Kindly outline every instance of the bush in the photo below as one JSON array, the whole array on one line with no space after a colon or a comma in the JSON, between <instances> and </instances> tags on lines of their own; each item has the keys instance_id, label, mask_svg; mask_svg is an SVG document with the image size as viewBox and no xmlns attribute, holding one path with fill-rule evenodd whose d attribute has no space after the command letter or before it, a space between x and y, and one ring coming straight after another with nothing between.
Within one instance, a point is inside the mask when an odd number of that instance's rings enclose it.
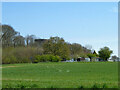
<instances>
[{"instance_id":1,"label":"bush","mask_svg":"<svg viewBox=\"0 0 120 90\"><path fill-rule=\"evenodd\" d=\"M8 64L13 63L11 64L17 63L17 61L16 57L12 56L8 56L10 57L5 57L3 61L1 62L4 64Z\"/></svg>"},{"instance_id":2,"label":"bush","mask_svg":"<svg viewBox=\"0 0 120 90\"><path fill-rule=\"evenodd\" d=\"M11 56L10 58L10 62L13 63L17 63L17 60L15 56Z\"/></svg>"},{"instance_id":3,"label":"bush","mask_svg":"<svg viewBox=\"0 0 120 90\"><path fill-rule=\"evenodd\" d=\"M40 55L36 55L35 57L35 61L36 60L40 61L41 59L40 60L41 56ZM33 60L33 62L34 62L34 61Z\"/></svg>"},{"instance_id":4,"label":"bush","mask_svg":"<svg viewBox=\"0 0 120 90\"><path fill-rule=\"evenodd\" d=\"M38 63L38 60L34 60L33 63Z\"/></svg>"},{"instance_id":5,"label":"bush","mask_svg":"<svg viewBox=\"0 0 120 90\"><path fill-rule=\"evenodd\" d=\"M2 62L4 64L10 64L10 58L6 57Z\"/></svg>"},{"instance_id":6,"label":"bush","mask_svg":"<svg viewBox=\"0 0 120 90\"><path fill-rule=\"evenodd\" d=\"M61 60L59 56L53 56L52 58L52 62L56 62L61 61Z\"/></svg>"},{"instance_id":7,"label":"bush","mask_svg":"<svg viewBox=\"0 0 120 90\"><path fill-rule=\"evenodd\" d=\"M61 58L59 56L49 55L38 55L43 52L42 51L41 49L38 50L37 48L33 47L20 47L12 48L14 47L9 47L7 48L3 48L3 50L2 55L3 53L2 59L2 63L5 64L21 63L29 63L34 62L32 63L45 62L56 62L61 61Z\"/></svg>"},{"instance_id":8,"label":"bush","mask_svg":"<svg viewBox=\"0 0 120 90\"><path fill-rule=\"evenodd\" d=\"M35 60L38 60L38 62L43 62L47 61L47 57L43 55L36 55L35 58Z\"/></svg>"},{"instance_id":9,"label":"bush","mask_svg":"<svg viewBox=\"0 0 120 90\"><path fill-rule=\"evenodd\" d=\"M49 55L37 55L36 57L35 55L35 60L38 60L38 62L56 62L61 61L60 57L59 56Z\"/></svg>"},{"instance_id":10,"label":"bush","mask_svg":"<svg viewBox=\"0 0 120 90\"><path fill-rule=\"evenodd\" d=\"M6 48L3 48L2 51L2 63L4 64L19 63L29 63L34 62L34 58L30 58L33 57L34 57L34 56L39 54L42 53L42 50L34 47L20 47L12 48L14 47L10 47Z\"/></svg>"}]
</instances>

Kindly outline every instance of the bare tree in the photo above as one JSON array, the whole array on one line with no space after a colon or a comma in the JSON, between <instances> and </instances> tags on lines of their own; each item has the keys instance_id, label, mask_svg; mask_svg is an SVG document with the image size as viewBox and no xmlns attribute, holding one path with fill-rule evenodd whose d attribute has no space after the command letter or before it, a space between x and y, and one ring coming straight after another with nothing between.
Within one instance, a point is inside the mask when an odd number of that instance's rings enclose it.
<instances>
[{"instance_id":1,"label":"bare tree","mask_svg":"<svg viewBox=\"0 0 120 90\"><path fill-rule=\"evenodd\" d=\"M27 46L32 46L34 43L35 35L27 35L25 38L25 39Z\"/></svg>"}]
</instances>

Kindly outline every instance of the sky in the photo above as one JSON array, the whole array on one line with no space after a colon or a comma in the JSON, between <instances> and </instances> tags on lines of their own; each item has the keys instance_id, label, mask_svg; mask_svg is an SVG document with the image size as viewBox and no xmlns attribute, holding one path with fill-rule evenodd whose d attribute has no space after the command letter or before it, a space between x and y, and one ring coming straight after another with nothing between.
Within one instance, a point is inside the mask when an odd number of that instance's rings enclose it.
<instances>
[{"instance_id":1,"label":"sky","mask_svg":"<svg viewBox=\"0 0 120 90\"><path fill-rule=\"evenodd\" d=\"M44 38L48 39L51 36L58 36L64 38L66 42L74 43L78 43L84 46L88 45L92 45L92 49L96 50L97 53L101 48L105 46L109 47L112 51L113 49L113 54L111 55L117 55L118 57L118 12L117 7L118 9L118 3L116 2L67 2L6 2L2 3L2 24L6 24L10 25L23 36L34 34L38 38Z\"/></svg>"}]
</instances>

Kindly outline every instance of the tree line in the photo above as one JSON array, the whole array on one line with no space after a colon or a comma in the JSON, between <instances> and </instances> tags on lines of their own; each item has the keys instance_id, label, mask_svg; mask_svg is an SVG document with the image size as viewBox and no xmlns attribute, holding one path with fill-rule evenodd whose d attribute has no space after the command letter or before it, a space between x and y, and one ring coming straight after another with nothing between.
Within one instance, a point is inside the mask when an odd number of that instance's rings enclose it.
<instances>
[{"instance_id":1,"label":"tree line","mask_svg":"<svg viewBox=\"0 0 120 90\"><path fill-rule=\"evenodd\" d=\"M9 25L2 25L2 34L1 38L2 42L2 46L3 48L10 47L27 46L25 45L30 46L32 46L33 45L35 36L33 35L28 35L25 37L24 38L21 34L20 36L20 32L14 31L16 30L12 29L14 28Z\"/></svg>"},{"instance_id":2,"label":"tree line","mask_svg":"<svg viewBox=\"0 0 120 90\"><path fill-rule=\"evenodd\" d=\"M106 47L105 54L107 49L109 55L105 55L107 56L106 57L102 57L102 56L104 56L102 52L104 52L104 49L100 49L102 50L99 52L99 55L93 54L92 55L91 50L86 47L82 46L81 44L75 43L69 43L64 40L64 39L57 36L55 37L50 37L50 38L45 40L42 44L39 44L39 42L35 42L36 36L34 35L28 35L24 37L21 34L20 36L20 32L15 31L14 28L9 25L2 25L2 37L1 35L2 44L3 56L2 60L3 64L16 63L26 63L35 62L44 61L45 58L47 62L48 61L58 61L64 60L77 59L79 57L87 57L91 58L92 57L96 57L100 56L105 60L110 57L110 54L113 52L109 50L110 49ZM56 60L55 59L56 57Z\"/></svg>"}]
</instances>

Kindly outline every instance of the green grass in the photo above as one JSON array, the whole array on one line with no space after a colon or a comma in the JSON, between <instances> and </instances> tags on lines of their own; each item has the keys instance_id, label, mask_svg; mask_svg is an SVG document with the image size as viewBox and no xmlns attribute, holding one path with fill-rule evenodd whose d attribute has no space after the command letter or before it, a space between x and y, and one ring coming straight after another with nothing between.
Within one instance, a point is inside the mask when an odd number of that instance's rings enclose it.
<instances>
[{"instance_id":1,"label":"green grass","mask_svg":"<svg viewBox=\"0 0 120 90\"><path fill-rule=\"evenodd\" d=\"M52 62L54 63L47 63L29 64L15 64L3 65L3 69L2 67L3 73L2 84L3 88L104 88L117 88L118 86L118 63L116 62L91 62L76 62L68 63L62 62L56 63Z\"/></svg>"}]
</instances>

